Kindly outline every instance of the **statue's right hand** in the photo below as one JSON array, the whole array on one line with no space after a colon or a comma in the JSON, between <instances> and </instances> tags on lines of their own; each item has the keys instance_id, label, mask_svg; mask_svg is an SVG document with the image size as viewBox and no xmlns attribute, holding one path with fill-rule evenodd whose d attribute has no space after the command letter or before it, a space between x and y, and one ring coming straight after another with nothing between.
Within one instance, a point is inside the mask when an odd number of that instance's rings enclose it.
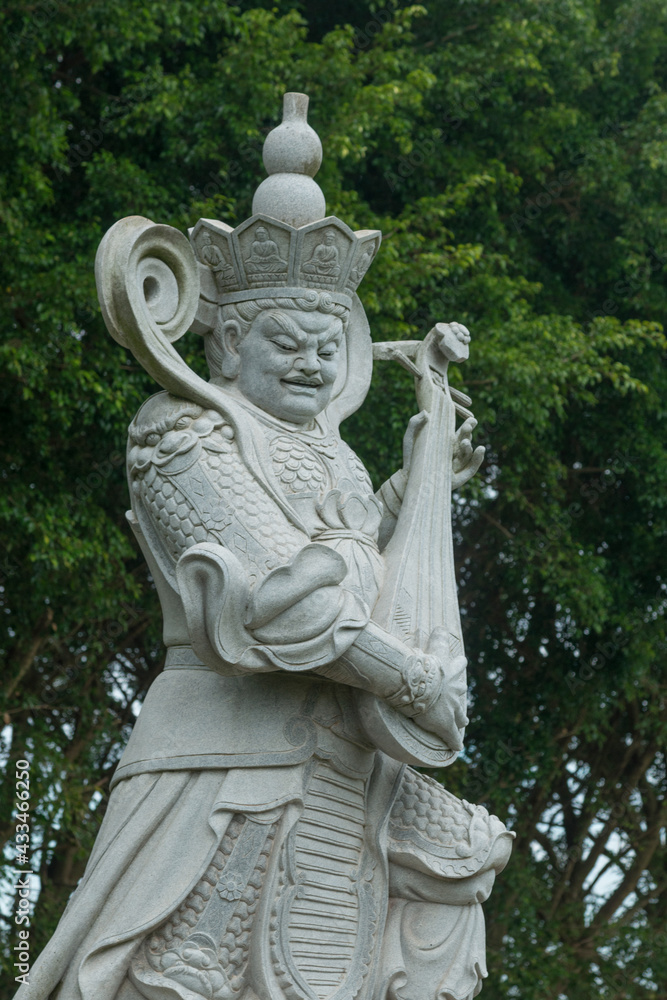
<instances>
[{"instance_id":1,"label":"statue's right hand","mask_svg":"<svg viewBox=\"0 0 667 1000\"><path fill-rule=\"evenodd\" d=\"M410 717L422 728L441 737L453 751L463 748L463 732L469 720L465 713L467 685L466 675L467 659L462 655L451 657L449 639L446 628L437 628L431 634L426 651L416 651L406 664L406 685L401 693L402 697L390 699L391 705ZM415 698L406 697L407 691L419 692Z\"/></svg>"},{"instance_id":2,"label":"statue's right hand","mask_svg":"<svg viewBox=\"0 0 667 1000\"><path fill-rule=\"evenodd\" d=\"M477 423L476 419L471 416L459 427L455 434L452 467L452 488L457 489L474 476L480 467L485 455L485 448L481 445L473 450L471 438Z\"/></svg>"}]
</instances>

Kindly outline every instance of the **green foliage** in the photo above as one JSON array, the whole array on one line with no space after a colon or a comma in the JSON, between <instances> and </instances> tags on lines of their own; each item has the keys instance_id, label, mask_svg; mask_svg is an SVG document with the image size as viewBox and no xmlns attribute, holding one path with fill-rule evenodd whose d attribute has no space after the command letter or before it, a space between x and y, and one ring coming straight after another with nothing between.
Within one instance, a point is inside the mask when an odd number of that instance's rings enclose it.
<instances>
[{"instance_id":1,"label":"green foliage","mask_svg":"<svg viewBox=\"0 0 667 1000\"><path fill-rule=\"evenodd\" d=\"M0 13L4 94L0 135L2 397L5 462L1 495L5 778L1 791L4 842L11 857L14 760L30 757L34 856L41 883L31 942L35 952L46 942L84 865L106 804L108 784L142 698L161 666L158 601L123 516L127 501L122 458L128 420L155 385L107 335L95 302L94 251L107 228L124 215L139 214L185 229L203 215L237 224L250 214L252 194L262 178L261 144L277 121L284 90L305 90L326 154L319 177L330 211L357 228L382 228L383 250L360 289L376 340L422 337L435 321L457 319L473 330L473 357L454 377L472 397L487 462L454 505L462 603L473 700L465 761L441 775L451 789L510 818L517 835L514 857L488 904L491 976L485 998L652 1000L667 981L665 830L665 643L667 496L665 344L659 323L665 313L667 124L666 64L667 12L660 0L427 0L425 5L185 2L10 0ZM402 432L415 404L408 375L381 363L365 408L345 425L346 435L380 483L400 462ZM200 344L190 336L183 351L201 372ZM2 929L7 971L14 927L8 919Z\"/></svg>"}]
</instances>

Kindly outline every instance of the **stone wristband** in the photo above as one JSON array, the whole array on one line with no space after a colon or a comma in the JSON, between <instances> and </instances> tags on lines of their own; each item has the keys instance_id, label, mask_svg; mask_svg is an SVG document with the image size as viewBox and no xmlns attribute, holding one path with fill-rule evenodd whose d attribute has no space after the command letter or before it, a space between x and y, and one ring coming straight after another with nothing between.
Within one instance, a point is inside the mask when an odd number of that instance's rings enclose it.
<instances>
[{"instance_id":1,"label":"stone wristband","mask_svg":"<svg viewBox=\"0 0 667 1000\"><path fill-rule=\"evenodd\" d=\"M438 662L436 658L419 651L407 660L403 670L403 683L397 691L384 699L391 707L411 717L423 714L429 709L436 699L439 693L439 678Z\"/></svg>"}]
</instances>

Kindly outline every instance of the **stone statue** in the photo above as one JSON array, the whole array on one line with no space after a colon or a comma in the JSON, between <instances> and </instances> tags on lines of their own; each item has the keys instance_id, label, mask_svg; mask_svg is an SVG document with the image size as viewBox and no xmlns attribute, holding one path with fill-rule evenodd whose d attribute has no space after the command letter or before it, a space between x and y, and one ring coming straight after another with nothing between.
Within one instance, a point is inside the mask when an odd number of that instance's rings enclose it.
<instances>
[{"instance_id":1,"label":"stone statue","mask_svg":"<svg viewBox=\"0 0 667 1000\"><path fill-rule=\"evenodd\" d=\"M444 768L461 750L465 724L466 668L456 594L450 513L451 490L475 474L484 454L470 442L474 423L467 397L448 386L447 365L468 357L469 333L459 324L438 324L423 342L373 344L356 288L380 245L379 231L354 232L326 212L314 175L322 159L319 140L306 121L307 97L287 93L283 123L265 140L264 159L269 175L256 192L252 218L236 228L201 219L190 233L192 247L179 232L137 216L120 221L103 238L95 270L106 325L164 389L146 401L130 424L127 459L131 506L128 517L161 598L167 663L148 694L114 779L108 807L90 862L52 940L18 994L20 1000L241 1000L471 1000L486 974L482 904L509 857L512 836L497 817L456 797L409 765ZM364 466L339 435L339 423L364 402L374 355L395 360L414 373L419 412L406 430L403 467L375 494ZM171 344L190 328L203 336L211 381L203 381L188 368ZM213 273L224 267L224 289Z\"/></svg>"},{"instance_id":2,"label":"stone statue","mask_svg":"<svg viewBox=\"0 0 667 1000\"><path fill-rule=\"evenodd\" d=\"M255 231L255 239L252 244L250 252L245 262L248 275L258 275L260 279L266 275L274 273L287 273L287 263L281 259L276 243L269 238L269 234L266 227L259 225Z\"/></svg>"},{"instance_id":3,"label":"stone statue","mask_svg":"<svg viewBox=\"0 0 667 1000\"><path fill-rule=\"evenodd\" d=\"M303 272L322 277L329 277L332 281L340 275L339 256L335 238L335 233L332 228L324 232L323 242L317 245L310 260L303 264Z\"/></svg>"},{"instance_id":4,"label":"stone statue","mask_svg":"<svg viewBox=\"0 0 667 1000\"><path fill-rule=\"evenodd\" d=\"M214 276L217 288L221 292L225 291L230 282L234 281L235 275L234 270L219 247L212 242L211 234L208 229L202 229L201 240L198 249L198 255L201 262L211 269Z\"/></svg>"}]
</instances>

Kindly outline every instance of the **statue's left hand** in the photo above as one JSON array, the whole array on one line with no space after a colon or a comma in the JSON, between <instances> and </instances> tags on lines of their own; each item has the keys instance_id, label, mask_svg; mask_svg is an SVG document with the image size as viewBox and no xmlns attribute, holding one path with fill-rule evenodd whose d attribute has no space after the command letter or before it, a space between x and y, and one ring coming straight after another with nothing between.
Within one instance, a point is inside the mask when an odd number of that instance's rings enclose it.
<instances>
[{"instance_id":1,"label":"statue's left hand","mask_svg":"<svg viewBox=\"0 0 667 1000\"><path fill-rule=\"evenodd\" d=\"M453 475L452 482L452 488L458 488L475 475L482 463L485 453L485 448L480 446L473 450L471 439L472 433L477 425L475 417L469 417L458 429L455 436L452 466Z\"/></svg>"},{"instance_id":2,"label":"statue's left hand","mask_svg":"<svg viewBox=\"0 0 667 1000\"><path fill-rule=\"evenodd\" d=\"M403 438L403 470L406 474L409 474L415 442L418 434L424 428L430 416L426 410L423 410L412 417L409 422Z\"/></svg>"}]
</instances>

